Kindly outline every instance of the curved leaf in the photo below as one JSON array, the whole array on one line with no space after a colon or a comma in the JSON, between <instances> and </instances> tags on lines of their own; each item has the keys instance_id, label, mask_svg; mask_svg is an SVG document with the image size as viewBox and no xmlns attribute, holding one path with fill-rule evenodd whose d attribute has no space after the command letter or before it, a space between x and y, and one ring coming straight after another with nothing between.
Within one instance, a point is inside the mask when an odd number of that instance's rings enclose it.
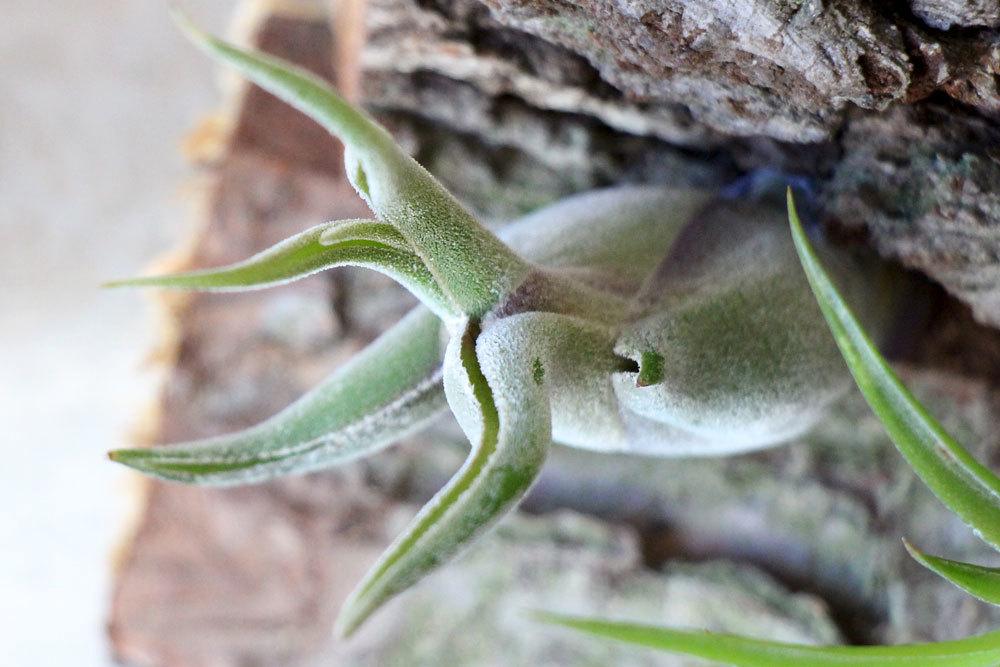
<instances>
[{"instance_id":1,"label":"curved leaf","mask_svg":"<svg viewBox=\"0 0 1000 667\"><path fill-rule=\"evenodd\" d=\"M930 570L977 598L985 602L996 605L1000 605L1000 568L993 568L932 556L924 553L905 540L903 541L910 555L918 562Z\"/></svg>"},{"instance_id":2,"label":"curved leaf","mask_svg":"<svg viewBox=\"0 0 1000 667\"><path fill-rule=\"evenodd\" d=\"M897 447L924 482L944 504L972 527L979 537L996 548L1000 548L1000 479L972 457L966 449L951 437L903 385L863 330L822 267L803 230L789 188L788 195L788 211L794 241L809 282L836 341L859 388Z\"/></svg>"},{"instance_id":3,"label":"curved leaf","mask_svg":"<svg viewBox=\"0 0 1000 667\"><path fill-rule=\"evenodd\" d=\"M148 286L218 291L238 291L263 288L296 280L325 269L348 265L365 267L384 273L399 282L439 315L445 317L455 315L448 300L423 262L409 247L406 241L391 225L367 220L349 220L319 225L288 238L246 260L228 266L171 275L142 277L106 283L108 287L131 287Z\"/></svg>"},{"instance_id":4,"label":"curved leaf","mask_svg":"<svg viewBox=\"0 0 1000 667\"><path fill-rule=\"evenodd\" d=\"M740 636L699 631L689 631L544 613L535 615L536 620L577 630L592 635L655 649L694 656L740 667L799 667L805 665L812 667L848 666L855 667L878 667L885 665L904 667L990 667L1000 664L1000 631L960 640L892 646L814 646L761 640Z\"/></svg>"},{"instance_id":5,"label":"curved leaf","mask_svg":"<svg viewBox=\"0 0 1000 667\"><path fill-rule=\"evenodd\" d=\"M450 193L396 144L385 130L361 111L351 106L320 78L292 64L262 53L244 50L201 31L175 9L174 18L192 41L212 56L234 67L250 80L311 117L346 145L345 160L349 179L380 220L393 224L409 242L458 310L472 317L481 316L523 281L532 268L473 218Z\"/></svg>"},{"instance_id":6,"label":"curved leaf","mask_svg":"<svg viewBox=\"0 0 1000 667\"><path fill-rule=\"evenodd\" d=\"M590 271L597 270L606 283L609 275L625 281L633 291L644 281L663 259L664 250L670 247L679 233L695 214L706 205L714 193L708 190L627 185L590 191L570 196L534 211L501 228L498 232L499 237L527 259L548 267L573 267Z\"/></svg>"},{"instance_id":7,"label":"curved leaf","mask_svg":"<svg viewBox=\"0 0 1000 667\"><path fill-rule=\"evenodd\" d=\"M160 478L199 484L235 484L267 480L283 474L320 469L364 455L403 435L400 413L407 407L421 406L424 394L439 410L444 404L440 380L432 380L441 367L436 354L438 329L424 310L423 323L402 323L373 344L375 349L363 351L358 359L335 371L331 378L278 415L247 430L205 440L146 449L119 450L111 453L113 459ZM555 265L602 263L614 266L601 247L573 244L573 220L591 227L614 225L630 238L645 238L657 231L664 206L671 203L685 210L700 205L704 193L696 193L690 203L683 193L651 188L625 187L579 195L541 210L502 230L519 249ZM141 278L116 284L167 285L205 289L253 288L281 282L324 268L330 256L309 239L327 245L363 237L397 248L409 247L401 235L389 225L368 220L324 224L286 241L256 257L273 256L264 267L249 260L225 269L174 276ZM344 439L345 424L353 420L367 424L384 422L384 431L364 442L363 431L345 429L352 439ZM365 420L356 397L375 394L384 388L384 399L364 402L373 412ZM396 369L405 364L404 378L383 377L378 370ZM591 434L594 439L614 440L607 428ZM530 229L550 230L540 241L528 233ZM580 336L589 333L575 330L573 349L580 349ZM572 369L588 365L574 360ZM414 423L420 423L422 413L414 416ZM369 388L366 373L373 372ZM612 217L623 209L627 215ZM551 242L562 238L562 245Z\"/></svg>"},{"instance_id":8,"label":"curved leaf","mask_svg":"<svg viewBox=\"0 0 1000 667\"><path fill-rule=\"evenodd\" d=\"M348 599L337 621L338 633L348 636L378 607L451 558L518 503L530 487L543 465L551 439L550 410L543 382L535 380L532 364L506 347L507 339L501 335L484 335L477 342L478 324L468 323L463 334L452 337L445 359L445 382L449 403L473 445L469 458L448 484L422 509L406 531L391 546Z\"/></svg>"},{"instance_id":9,"label":"curved leaf","mask_svg":"<svg viewBox=\"0 0 1000 667\"><path fill-rule=\"evenodd\" d=\"M370 454L413 431L446 408L440 368L440 321L426 309L418 308L333 374L328 380L270 419L250 429L230 435L166 447L115 450L109 454L112 459L158 478L190 483L223 485L261 481L285 474L308 472Z\"/></svg>"}]
</instances>

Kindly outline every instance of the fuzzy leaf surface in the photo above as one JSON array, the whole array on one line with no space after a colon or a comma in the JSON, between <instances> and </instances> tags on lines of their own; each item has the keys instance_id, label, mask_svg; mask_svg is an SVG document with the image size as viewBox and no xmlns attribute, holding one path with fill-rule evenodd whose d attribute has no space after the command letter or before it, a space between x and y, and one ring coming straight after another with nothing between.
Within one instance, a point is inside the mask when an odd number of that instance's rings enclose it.
<instances>
[{"instance_id":1,"label":"fuzzy leaf surface","mask_svg":"<svg viewBox=\"0 0 1000 667\"><path fill-rule=\"evenodd\" d=\"M383 603L447 561L518 504L541 470L551 441L550 410L544 383L536 380L532 364L514 346L516 338L503 333L477 335L478 326L470 322L463 333L452 338L445 356L445 383L449 404L473 446L467 461L443 489L425 505L404 533L392 544L346 602L337 623L338 632L346 637Z\"/></svg>"},{"instance_id":2,"label":"fuzzy leaf surface","mask_svg":"<svg viewBox=\"0 0 1000 667\"><path fill-rule=\"evenodd\" d=\"M576 194L539 209L500 229L499 237L527 259L546 267L560 267L585 280L591 273L595 284L605 288L618 287L633 294L656 267L688 221L712 198L714 192L689 188L668 188L648 186L619 186Z\"/></svg>"},{"instance_id":3,"label":"fuzzy leaf surface","mask_svg":"<svg viewBox=\"0 0 1000 667\"><path fill-rule=\"evenodd\" d=\"M449 310L449 303L432 275L404 238L389 224L366 220L350 220L323 224L294 235L243 261L226 266L170 275L141 277L107 283L111 287L158 287L213 291L244 291L278 285L299 279L323 270L339 266L358 266L375 270L391 277L409 290L436 313L442 316L454 315Z\"/></svg>"},{"instance_id":4,"label":"fuzzy leaf surface","mask_svg":"<svg viewBox=\"0 0 1000 667\"><path fill-rule=\"evenodd\" d=\"M811 287L844 358L860 390L899 450L924 482L945 505L971 526L979 537L995 548L1000 547L1000 479L980 463L935 420L901 382L869 338L821 265L807 238L797 214L790 189L788 195L788 212L794 242Z\"/></svg>"},{"instance_id":5,"label":"fuzzy leaf surface","mask_svg":"<svg viewBox=\"0 0 1000 667\"><path fill-rule=\"evenodd\" d=\"M693 656L738 667L798 667L804 665L815 667L849 666L854 667L990 667L1000 664L1000 631L960 640L892 646L813 646L761 640L740 636L700 631L688 631L622 622L615 622L551 614L536 614L539 621L569 628L596 636L654 649Z\"/></svg>"},{"instance_id":6,"label":"fuzzy leaf surface","mask_svg":"<svg viewBox=\"0 0 1000 667\"><path fill-rule=\"evenodd\" d=\"M325 382L270 419L250 429L232 434L195 442L162 447L117 450L110 453L112 459L155 477L195 484L226 485L262 481L286 474L305 473L368 455L419 428L446 408L440 368L440 321L425 308L416 309L328 378Z\"/></svg>"},{"instance_id":7,"label":"fuzzy leaf surface","mask_svg":"<svg viewBox=\"0 0 1000 667\"><path fill-rule=\"evenodd\" d=\"M410 431L403 412L413 409L412 424L422 424L426 415L444 409L437 331L426 310L419 308L356 359L335 371L327 381L278 415L249 429L203 440L149 449L118 450L111 457L156 477L198 484L231 484L256 482L336 465L372 452ZM533 260L571 271L600 268L599 276L633 286L659 261L651 246L666 246L683 221L684 216L663 218L663 210L691 213L709 197L705 192L628 186L577 195L544 208L504 228L500 234ZM325 268L329 256L323 247L361 236L397 249L408 247L402 236L388 224L371 221L346 221L322 225L283 242L260 255L273 254L266 267L254 266L252 259L229 267L232 273L216 270L179 276L142 278L117 284L165 284L202 289L256 288L276 284ZM594 327L575 328L571 321L566 335L547 338L580 352L572 363L547 363L553 386L565 376L557 403L582 403L578 389L580 371L598 363L604 350L591 342L596 334ZM583 428L582 420L594 411L565 409L555 411L567 439L574 440L574 429L593 439L623 447L621 430L610 423L601 428ZM615 246L586 240L593 233L623 237L633 260L621 263ZM366 433L346 426L350 423L378 423L384 419L384 430L371 436L368 449L358 439ZM612 395L597 402L608 406L607 412L596 416L605 424L617 414ZM612 367L599 369L605 385ZM610 393L591 382L588 391ZM384 400L377 400L378 387L384 388ZM373 387L365 387L369 371Z\"/></svg>"},{"instance_id":8,"label":"fuzzy leaf surface","mask_svg":"<svg viewBox=\"0 0 1000 667\"><path fill-rule=\"evenodd\" d=\"M455 310L473 317L480 316L521 283L532 268L478 222L440 183L402 150L385 130L363 112L351 106L325 82L311 73L290 63L259 52L242 49L201 31L175 11L175 19L191 40L212 56L236 69L250 80L312 118L345 144L345 160L348 177L379 220L393 225L408 241L451 301Z\"/></svg>"},{"instance_id":9,"label":"fuzzy leaf surface","mask_svg":"<svg viewBox=\"0 0 1000 667\"><path fill-rule=\"evenodd\" d=\"M638 451L666 455L726 455L786 442L809 428L824 415L828 405L850 387L850 379L804 277L787 230L783 206L761 202L715 202L688 223L635 299L634 314L618 336L614 351L638 364L638 372L615 376L615 390L627 417L630 444ZM689 436L685 438L670 435L671 428Z\"/></svg>"}]
</instances>

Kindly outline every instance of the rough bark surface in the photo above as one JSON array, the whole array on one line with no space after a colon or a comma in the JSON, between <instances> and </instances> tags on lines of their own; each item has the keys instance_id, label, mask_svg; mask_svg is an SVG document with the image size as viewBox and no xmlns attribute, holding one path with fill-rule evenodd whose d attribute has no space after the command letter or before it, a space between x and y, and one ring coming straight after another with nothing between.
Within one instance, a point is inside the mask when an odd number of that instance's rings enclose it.
<instances>
[{"instance_id":1,"label":"rough bark surface","mask_svg":"<svg viewBox=\"0 0 1000 667\"><path fill-rule=\"evenodd\" d=\"M930 26L944 30L948 30L954 26L967 27L1000 27L1000 5L994 0L912 0L911 5L913 13Z\"/></svg>"},{"instance_id":2,"label":"rough bark surface","mask_svg":"<svg viewBox=\"0 0 1000 667\"><path fill-rule=\"evenodd\" d=\"M930 30L920 21L883 4L857 0L833 3L816 0L590 0L570 3L557 0L451 0L445 1L375 0L376 10L396 17L376 17L376 30L391 24L403 34L380 44L378 62L398 71L434 70L461 79L488 77L481 87L494 92L506 87L515 95L543 99L537 107L587 113L602 118L612 127L695 147L734 136L765 136L798 144L832 139L849 107L880 111L897 101L913 102L939 90L949 93L972 81L975 72L998 67L997 34L991 31L961 36ZM978 106L996 110L995 81L991 92L984 92ZM927 3L926 11L948 12L943 3ZM991 12L985 8L980 12L966 11L962 22ZM548 83L563 84L549 91Z\"/></svg>"},{"instance_id":3,"label":"rough bark surface","mask_svg":"<svg viewBox=\"0 0 1000 667\"><path fill-rule=\"evenodd\" d=\"M868 227L872 241L883 254L926 273L972 307L979 320L1000 327L1000 122L977 116L956 117L954 109L933 103L917 106L900 106L878 116L859 116L852 119L841 138L843 156L825 187L826 210L844 227Z\"/></svg>"},{"instance_id":4,"label":"rough bark surface","mask_svg":"<svg viewBox=\"0 0 1000 667\"><path fill-rule=\"evenodd\" d=\"M459 465L467 447L451 422L376 457L332 472L243 489L205 490L148 482L145 509L122 559L109 626L117 657L128 664L181 666L326 664L560 664L685 665L694 663L575 640L525 623L515 612L526 606L620 615L794 640L888 642L959 637L999 625L1000 616L907 560L898 539L905 534L932 552L988 563L989 551L929 494L906 467L856 394L808 438L772 452L723 460L668 461L602 456L556 448L525 508L541 517L511 519L485 543L387 608L353 643L332 643L328 633L340 601L403 523ZM723 184L756 168L777 168L813 177L829 228L931 276L975 309L971 311L935 291L908 354L907 379L962 441L996 464L1000 402L1000 334L972 320L1000 325L1000 134L996 123L998 46L991 4L912 0L910 4L731 1L371 0L367 16L370 40L363 55L365 100L417 157L469 203L498 221L580 189L622 181ZM376 274L340 270L263 293L199 296L170 301L176 334L154 442L210 435L252 424L282 408L405 312L412 300ZM241 94L223 152L210 161L206 219L183 266L208 266L243 258L282 237L323 220L363 215L365 209L341 177L338 146L311 123L255 88ZM264 12L251 41L332 78L330 33L318 13Z\"/></svg>"},{"instance_id":5,"label":"rough bark surface","mask_svg":"<svg viewBox=\"0 0 1000 667\"><path fill-rule=\"evenodd\" d=\"M993 278L1000 256L998 237L1000 174L1000 31L988 28L937 29L924 24L914 13L862 1L836 3L746 0L563 3L559 0L372 0L369 10L369 43L364 54L366 100L405 133L418 137L413 149L458 191L485 210L498 214L518 211L509 202L530 206L584 187L622 181L719 183L751 169L773 168L810 175L826 193L824 213L836 224L867 227L883 253L927 274L972 306L980 321L1000 325L1000 285ZM469 175L469 150L476 165Z\"/></svg>"}]
</instances>

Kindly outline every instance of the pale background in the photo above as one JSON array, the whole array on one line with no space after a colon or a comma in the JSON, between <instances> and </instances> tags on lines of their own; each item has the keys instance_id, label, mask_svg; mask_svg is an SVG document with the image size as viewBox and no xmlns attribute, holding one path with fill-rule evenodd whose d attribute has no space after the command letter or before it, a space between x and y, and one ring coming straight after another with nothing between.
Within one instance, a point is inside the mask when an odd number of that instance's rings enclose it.
<instances>
[{"instance_id":1,"label":"pale background","mask_svg":"<svg viewBox=\"0 0 1000 667\"><path fill-rule=\"evenodd\" d=\"M4 2L0 33L0 426L0 623L4 635L1 663L14 666L110 665L104 631L112 557L134 500L127 473L106 460L104 451L127 442L129 430L155 393L156 374L143 369L143 358L155 339L153 314L142 294L99 290L101 281L138 272L159 254L173 247L190 221L191 207L184 186L194 173L179 154L182 135L217 101L211 64L183 40L169 22L165 2L114 0L83 2ZM234 0L191 0L186 4L202 24L219 31Z\"/></svg>"}]
</instances>

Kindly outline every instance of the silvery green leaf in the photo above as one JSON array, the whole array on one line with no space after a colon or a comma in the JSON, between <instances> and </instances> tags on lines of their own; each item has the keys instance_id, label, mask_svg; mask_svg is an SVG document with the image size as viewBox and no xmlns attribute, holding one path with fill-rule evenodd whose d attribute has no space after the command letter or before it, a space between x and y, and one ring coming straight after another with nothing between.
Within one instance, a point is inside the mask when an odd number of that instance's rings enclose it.
<instances>
[{"instance_id":1,"label":"silvery green leaf","mask_svg":"<svg viewBox=\"0 0 1000 667\"><path fill-rule=\"evenodd\" d=\"M598 637L615 640L653 649L688 655L738 667L879 667L883 666L910 667L992 667L1000 663L1000 631L959 640L890 646L818 646L769 641L727 634L666 628L622 622L617 622L552 614L536 614L536 618L543 622L565 627Z\"/></svg>"},{"instance_id":2,"label":"silvery green leaf","mask_svg":"<svg viewBox=\"0 0 1000 667\"><path fill-rule=\"evenodd\" d=\"M987 567L933 556L924 553L909 543L903 541L910 555L918 562L930 570L977 598L985 602L996 605L1000 605L1000 568Z\"/></svg>"},{"instance_id":3,"label":"silvery green leaf","mask_svg":"<svg viewBox=\"0 0 1000 667\"><path fill-rule=\"evenodd\" d=\"M938 423L900 381L863 329L821 265L806 236L796 212L790 190L788 196L788 215L796 248L813 291L843 356L861 392L899 450L923 481L944 504L970 525L979 537L995 548L1000 548L1000 479L979 462Z\"/></svg>"},{"instance_id":4,"label":"silvery green leaf","mask_svg":"<svg viewBox=\"0 0 1000 667\"><path fill-rule=\"evenodd\" d=\"M274 417L246 431L205 440L162 447L111 451L110 458L155 477L189 483L222 485L260 481L282 475L308 472L371 454L423 425L446 408L440 369L440 321L424 308L418 308L337 371L330 378Z\"/></svg>"},{"instance_id":5,"label":"silvery green leaf","mask_svg":"<svg viewBox=\"0 0 1000 667\"><path fill-rule=\"evenodd\" d=\"M228 266L170 275L141 277L107 283L111 287L143 287L147 286L214 291L241 291L272 286L296 280L329 268L348 265L369 268L385 274L399 282L436 313L444 317L456 314L449 311L450 304L428 269L400 234L391 225L367 220L348 220L319 225L288 238L248 259Z\"/></svg>"},{"instance_id":6,"label":"silvery green leaf","mask_svg":"<svg viewBox=\"0 0 1000 667\"><path fill-rule=\"evenodd\" d=\"M538 377L530 360L523 357L516 346L517 333L504 321L493 331L477 335L478 326L469 322L464 331L452 338L445 356L445 383L449 404L473 445L469 458L448 484L420 512L405 532L393 543L346 602L337 623L339 633L349 635L382 604L448 560L512 508L523 497L541 469L551 440L550 411L544 379Z\"/></svg>"},{"instance_id":7,"label":"silvery green leaf","mask_svg":"<svg viewBox=\"0 0 1000 667\"><path fill-rule=\"evenodd\" d=\"M318 77L288 62L257 52L242 49L202 32L176 11L176 21L194 42L212 56L232 66L253 82L308 115L345 144L345 160L348 177L379 219L392 225L403 235L433 275L455 310L473 317L481 316L522 282L531 267L475 220L448 191L398 146L387 132L364 113L350 105Z\"/></svg>"}]
</instances>

